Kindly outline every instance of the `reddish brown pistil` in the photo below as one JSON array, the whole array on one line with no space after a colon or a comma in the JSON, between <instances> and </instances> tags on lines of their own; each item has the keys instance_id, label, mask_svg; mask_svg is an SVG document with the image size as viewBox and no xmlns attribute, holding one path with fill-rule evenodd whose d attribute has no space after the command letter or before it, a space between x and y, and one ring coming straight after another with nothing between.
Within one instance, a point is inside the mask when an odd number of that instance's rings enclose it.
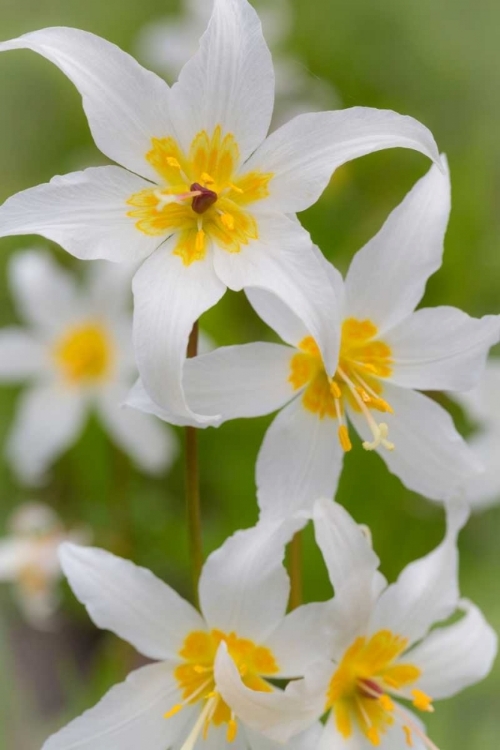
<instances>
[{"instance_id":1,"label":"reddish brown pistil","mask_svg":"<svg viewBox=\"0 0 500 750\"><path fill-rule=\"evenodd\" d=\"M192 210L198 214L203 214L217 201L218 197L217 193L197 183L193 183L190 188L190 191L201 193L195 196L192 201Z\"/></svg>"},{"instance_id":2,"label":"reddish brown pistil","mask_svg":"<svg viewBox=\"0 0 500 750\"><path fill-rule=\"evenodd\" d=\"M375 681L368 679L363 679L358 682L358 689L363 696L367 698L377 699L385 693L382 688Z\"/></svg>"}]
</instances>

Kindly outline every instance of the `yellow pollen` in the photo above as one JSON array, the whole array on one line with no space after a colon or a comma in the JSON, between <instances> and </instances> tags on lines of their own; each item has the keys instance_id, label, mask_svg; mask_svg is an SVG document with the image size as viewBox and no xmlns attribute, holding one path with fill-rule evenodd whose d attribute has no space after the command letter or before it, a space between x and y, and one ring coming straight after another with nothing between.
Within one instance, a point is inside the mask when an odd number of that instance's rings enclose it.
<instances>
[{"instance_id":1,"label":"yellow pollen","mask_svg":"<svg viewBox=\"0 0 500 750\"><path fill-rule=\"evenodd\" d=\"M184 708L183 704L178 704L173 706L170 710L163 715L164 719L168 719L172 717L178 713Z\"/></svg>"},{"instance_id":2,"label":"yellow pollen","mask_svg":"<svg viewBox=\"0 0 500 750\"><path fill-rule=\"evenodd\" d=\"M224 133L221 126L216 126L212 133L201 131L195 136L189 149L185 151L173 138L152 138L150 150L145 158L158 174L157 184L132 195L127 200L126 215L133 220L137 229L146 235L165 238L172 235L177 239L172 254L179 256L186 266L205 259L209 243L202 242L198 233L198 216L203 212L203 229L209 239L224 251L237 254L247 245L259 238L258 225L251 206L269 196L269 186L274 174L257 171L239 174L241 159L238 144L233 134ZM211 200L199 211L201 192L191 189L197 185L211 192Z\"/></svg>"},{"instance_id":3,"label":"yellow pollen","mask_svg":"<svg viewBox=\"0 0 500 750\"><path fill-rule=\"evenodd\" d=\"M384 694L379 698L379 702L382 707L385 711L392 712L394 711L395 707L393 702L389 696L385 694Z\"/></svg>"},{"instance_id":4,"label":"yellow pollen","mask_svg":"<svg viewBox=\"0 0 500 750\"><path fill-rule=\"evenodd\" d=\"M348 452L352 450L352 445L346 425L340 425L338 432L338 436L340 444L344 452Z\"/></svg>"},{"instance_id":5,"label":"yellow pollen","mask_svg":"<svg viewBox=\"0 0 500 750\"><path fill-rule=\"evenodd\" d=\"M380 735L377 729L373 726L366 730L366 736L371 743L371 744L375 746L379 746L381 744L381 740Z\"/></svg>"},{"instance_id":6,"label":"yellow pollen","mask_svg":"<svg viewBox=\"0 0 500 750\"><path fill-rule=\"evenodd\" d=\"M107 331L103 326L98 323L90 322L70 329L57 341L53 351L55 361L66 381L72 384L94 383L105 379L109 374L114 358L113 346Z\"/></svg>"},{"instance_id":7,"label":"yellow pollen","mask_svg":"<svg viewBox=\"0 0 500 750\"><path fill-rule=\"evenodd\" d=\"M330 391L332 396L336 399L341 399L342 395L342 392L338 384L333 380L330 383Z\"/></svg>"},{"instance_id":8,"label":"yellow pollen","mask_svg":"<svg viewBox=\"0 0 500 750\"><path fill-rule=\"evenodd\" d=\"M232 743L237 738L238 727L237 723L235 719L231 719L228 723L227 733L226 736L227 742Z\"/></svg>"},{"instance_id":9,"label":"yellow pollen","mask_svg":"<svg viewBox=\"0 0 500 750\"><path fill-rule=\"evenodd\" d=\"M405 734L406 743L409 747L413 747L413 736L411 728L406 725L403 725L403 730Z\"/></svg>"},{"instance_id":10,"label":"yellow pollen","mask_svg":"<svg viewBox=\"0 0 500 750\"><path fill-rule=\"evenodd\" d=\"M433 701L427 694L422 691L418 689L412 690L412 695L414 699L413 704L417 709L423 712L427 712L431 713L434 712Z\"/></svg>"}]
</instances>

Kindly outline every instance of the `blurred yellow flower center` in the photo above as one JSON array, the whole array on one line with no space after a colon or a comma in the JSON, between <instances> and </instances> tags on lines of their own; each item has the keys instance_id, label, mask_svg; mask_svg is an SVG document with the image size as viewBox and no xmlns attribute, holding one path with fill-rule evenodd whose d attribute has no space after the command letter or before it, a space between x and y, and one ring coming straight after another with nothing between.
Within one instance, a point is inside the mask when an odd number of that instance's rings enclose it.
<instances>
[{"instance_id":1,"label":"blurred yellow flower center","mask_svg":"<svg viewBox=\"0 0 500 750\"><path fill-rule=\"evenodd\" d=\"M174 674L182 694L183 701L172 708L165 714L165 718L169 718L179 712L184 706L202 702L204 706L196 723L181 750L192 750L200 733L206 739L211 723L216 726L227 724L227 741L232 742L237 736L237 722L236 717L217 691L214 679L214 663L219 646L223 640L239 671L245 685L250 689L261 692L270 692L274 689L262 676L268 677L278 674L279 668L271 651L246 639L239 638L233 633L227 635L216 629L210 632L196 631L188 635L180 652L183 663L177 667Z\"/></svg>"},{"instance_id":2,"label":"blurred yellow flower center","mask_svg":"<svg viewBox=\"0 0 500 750\"><path fill-rule=\"evenodd\" d=\"M430 748L436 748L407 713L392 700L391 696L411 697L416 708L422 711L433 711L432 700L420 690L411 688L421 676L421 671L412 664L400 662L399 658L407 648L408 640L382 629L369 638L360 637L347 649L330 682L325 710L332 710L337 729L344 738L351 738L355 724L371 744L378 747L381 743L381 738L396 721L400 724L407 746L412 747L414 733Z\"/></svg>"},{"instance_id":3,"label":"blurred yellow flower center","mask_svg":"<svg viewBox=\"0 0 500 750\"><path fill-rule=\"evenodd\" d=\"M221 127L217 126L211 136L205 131L198 132L187 155L173 138L152 138L152 148L145 156L161 178L160 186L145 189L131 196L127 202L133 209L126 214L135 220L137 229L148 235L161 236L176 233L178 237L174 252L187 265L205 258L210 240L229 253L239 253L242 246L259 237L257 222L247 208L251 204L268 196L271 173L250 172L242 175L238 173L240 158L238 145L232 133L224 135Z\"/></svg>"},{"instance_id":4,"label":"blurred yellow flower center","mask_svg":"<svg viewBox=\"0 0 500 750\"><path fill-rule=\"evenodd\" d=\"M294 355L291 361L291 372L289 380L296 390L303 389L302 401L305 408L323 418L327 417L339 419L339 441L345 452L352 448L345 419L345 402L364 416L373 435L373 442L363 442L364 449L372 450L380 445L391 451L395 446L387 440L388 426L384 423L376 424L370 410L392 413L392 407L381 397L382 389L381 379L389 377L392 372L392 352L388 345L377 338L377 327L369 320L359 320L351 318L344 320L342 327L339 361L334 377L329 377L325 369L320 350L312 337L306 337L299 344L300 352Z\"/></svg>"},{"instance_id":5,"label":"blurred yellow flower center","mask_svg":"<svg viewBox=\"0 0 500 750\"><path fill-rule=\"evenodd\" d=\"M113 346L108 333L103 326L97 323L88 323L68 329L56 344L54 351L55 360L61 371L65 380L72 384L90 384L104 379L109 373L113 359Z\"/></svg>"}]
</instances>

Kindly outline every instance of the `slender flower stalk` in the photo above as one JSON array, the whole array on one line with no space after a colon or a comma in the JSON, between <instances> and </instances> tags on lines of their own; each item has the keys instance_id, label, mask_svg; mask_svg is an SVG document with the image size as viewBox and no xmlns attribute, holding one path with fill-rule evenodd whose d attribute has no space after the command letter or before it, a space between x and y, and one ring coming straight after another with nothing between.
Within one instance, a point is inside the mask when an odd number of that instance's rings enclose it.
<instances>
[{"instance_id":1,"label":"slender flower stalk","mask_svg":"<svg viewBox=\"0 0 500 750\"><path fill-rule=\"evenodd\" d=\"M185 427L186 481L186 504L190 546L190 554L195 598L197 598L198 584L203 563L203 553L199 480L198 444L197 437L197 429L193 427ZM192 358L196 356L198 351L198 337L199 333L198 322L194 323L189 339L187 350L187 357Z\"/></svg>"},{"instance_id":2,"label":"slender flower stalk","mask_svg":"<svg viewBox=\"0 0 500 750\"><path fill-rule=\"evenodd\" d=\"M290 544L289 551L289 571L291 584L290 599L290 609L294 610L303 604L303 574L302 570L303 562L303 536L301 531L297 531Z\"/></svg>"}]
</instances>

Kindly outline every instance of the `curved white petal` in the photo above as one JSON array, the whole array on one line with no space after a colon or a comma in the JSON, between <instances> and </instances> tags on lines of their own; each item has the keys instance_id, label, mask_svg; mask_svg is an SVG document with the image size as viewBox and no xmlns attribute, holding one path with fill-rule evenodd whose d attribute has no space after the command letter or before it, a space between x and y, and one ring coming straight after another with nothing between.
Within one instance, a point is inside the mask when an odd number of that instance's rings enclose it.
<instances>
[{"instance_id":1,"label":"curved white petal","mask_svg":"<svg viewBox=\"0 0 500 750\"><path fill-rule=\"evenodd\" d=\"M496 430L500 428L500 358L495 357L491 357L486 363L485 371L479 384L471 391L462 393L458 392L450 395L456 401L457 401L471 419L478 422L483 426Z\"/></svg>"},{"instance_id":2,"label":"curved white petal","mask_svg":"<svg viewBox=\"0 0 500 750\"><path fill-rule=\"evenodd\" d=\"M222 347L212 352L186 361L184 368L184 385L187 401L194 411L201 414L219 414L222 421L243 417L259 416L277 410L293 397L293 388L289 381L291 359L296 352L291 348L271 343L253 343L239 346Z\"/></svg>"},{"instance_id":3,"label":"curved white petal","mask_svg":"<svg viewBox=\"0 0 500 750\"><path fill-rule=\"evenodd\" d=\"M197 133L205 129L210 133L220 124L224 133L233 133L239 146L241 159L246 159L264 139L269 129L274 101L274 73L271 56L262 34L261 23L255 11L247 0L215 0L213 12L208 28L201 40L199 50L181 71L178 83L171 89L171 110L177 132L186 149Z\"/></svg>"},{"instance_id":4,"label":"curved white petal","mask_svg":"<svg viewBox=\"0 0 500 750\"><path fill-rule=\"evenodd\" d=\"M258 212L255 216L258 225L259 239L252 242L238 254L227 253L216 246L214 256L214 262L216 273L230 289L237 291L251 287L256 287L273 293L299 317L321 349L328 371L333 373L336 369L340 339L340 314L336 297L332 288L331 281L311 242L309 234L297 222L284 215Z\"/></svg>"},{"instance_id":5,"label":"curved white petal","mask_svg":"<svg viewBox=\"0 0 500 750\"><path fill-rule=\"evenodd\" d=\"M399 477L406 487L432 500L443 501L464 498L467 484L482 471L480 462L457 431L448 412L436 402L421 393L386 383L382 394L394 410L394 414L374 414L377 422L386 423L389 428L389 439L396 446L392 452L380 446L377 451L392 473ZM350 409L349 416L363 440L372 441L373 437L363 416Z\"/></svg>"},{"instance_id":6,"label":"curved white petal","mask_svg":"<svg viewBox=\"0 0 500 750\"><path fill-rule=\"evenodd\" d=\"M264 322L277 333L283 341L295 347L305 338L310 335L306 326L296 314L292 310L292 309L273 293L261 289L249 287L245 289L245 293L251 305Z\"/></svg>"},{"instance_id":7,"label":"curved white petal","mask_svg":"<svg viewBox=\"0 0 500 750\"><path fill-rule=\"evenodd\" d=\"M338 440L338 421L327 417L323 419L304 408L300 394L279 413L267 431L259 453L256 469L256 479L258 491L258 500L262 518L284 519L299 511L310 510L319 497L332 497L335 493L343 462L343 453Z\"/></svg>"},{"instance_id":8,"label":"curved white petal","mask_svg":"<svg viewBox=\"0 0 500 750\"><path fill-rule=\"evenodd\" d=\"M39 234L59 244L74 256L83 260L102 259L118 262L138 261L148 256L159 245L159 238L147 235L137 229L133 220L126 215L129 209L126 202L131 195L151 185L145 180L117 166L104 166L55 177L50 182L18 193L7 200L0 208L0 236Z\"/></svg>"},{"instance_id":9,"label":"curved white petal","mask_svg":"<svg viewBox=\"0 0 500 750\"><path fill-rule=\"evenodd\" d=\"M178 455L179 447L175 433L171 430L162 426L154 417L123 406L124 401L127 395L127 388L119 384L107 387L99 396L99 408L101 417L112 438L132 459L141 470L151 474L162 474L168 470Z\"/></svg>"},{"instance_id":10,"label":"curved white petal","mask_svg":"<svg viewBox=\"0 0 500 750\"><path fill-rule=\"evenodd\" d=\"M60 548L60 559L63 570L76 596L86 607L91 618L98 627L110 630L133 645L139 652L152 659L179 661L178 653L188 632L206 629L205 623L197 611L166 584L153 575L150 571L100 549L77 546L66 542Z\"/></svg>"},{"instance_id":11,"label":"curved white petal","mask_svg":"<svg viewBox=\"0 0 500 750\"><path fill-rule=\"evenodd\" d=\"M20 398L13 427L8 437L6 448L6 456L19 478L27 484L38 484L44 479L44 475L54 461L76 441L83 426L86 413L86 404L79 392L69 388L64 388L51 383L37 385L23 394Z\"/></svg>"},{"instance_id":12,"label":"curved white petal","mask_svg":"<svg viewBox=\"0 0 500 750\"><path fill-rule=\"evenodd\" d=\"M20 328L10 327L0 329L0 383L16 382L35 378L43 374L50 369L50 359L44 345L29 333Z\"/></svg>"},{"instance_id":13,"label":"curved white petal","mask_svg":"<svg viewBox=\"0 0 500 750\"><path fill-rule=\"evenodd\" d=\"M457 537L469 517L466 506L456 503L447 506L447 528L444 540L437 548L424 557L408 565L402 572L397 581L386 589L381 595L374 610L370 625L371 632L387 629L408 639L411 644L424 637L433 624L444 620L451 616L457 608L459 602Z\"/></svg>"},{"instance_id":14,"label":"curved white petal","mask_svg":"<svg viewBox=\"0 0 500 750\"><path fill-rule=\"evenodd\" d=\"M131 288L133 276L137 269L137 263L115 263L103 260L88 265L86 279L86 299L91 309L107 319L116 323L122 328L128 324L130 325L130 346L132 346L131 335L132 316L131 314L133 302Z\"/></svg>"},{"instance_id":15,"label":"curved white petal","mask_svg":"<svg viewBox=\"0 0 500 750\"><path fill-rule=\"evenodd\" d=\"M51 341L62 329L81 317L83 313L82 299L74 276L55 261L52 255L44 250L32 249L15 253L10 259L8 268L9 284L13 293L19 315L47 341Z\"/></svg>"},{"instance_id":16,"label":"curved white petal","mask_svg":"<svg viewBox=\"0 0 500 750\"><path fill-rule=\"evenodd\" d=\"M180 424L184 425L191 424L200 427L204 426L199 424L195 421L177 419L169 412L161 407L153 401L147 392L140 377L135 383L128 393L124 403L125 407L131 407L147 414L153 415L171 424Z\"/></svg>"},{"instance_id":17,"label":"curved white petal","mask_svg":"<svg viewBox=\"0 0 500 750\"><path fill-rule=\"evenodd\" d=\"M151 398L163 409L175 418L193 420L198 419L187 404L182 383L182 375L188 341L193 325L203 313L219 301L225 292L225 286L215 275L210 257L187 266L173 252L176 241L175 237L164 243L141 267L133 279L134 302L134 342L138 368L144 385ZM209 423L210 417L200 417L200 423Z\"/></svg>"},{"instance_id":18,"label":"curved white petal","mask_svg":"<svg viewBox=\"0 0 500 750\"><path fill-rule=\"evenodd\" d=\"M420 151L439 164L440 158L434 138L428 129L416 120L388 110L355 107L350 109L300 115L270 135L244 166L245 170L260 170L273 173L274 177L270 184L270 195L266 200L266 208L291 213L303 211L317 201L329 182L334 171L344 163L360 156L387 148L404 147Z\"/></svg>"},{"instance_id":19,"label":"curved white petal","mask_svg":"<svg viewBox=\"0 0 500 750\"><path fill-rule=\"evenodd\" d=\"M267 639L265 644L272 652L279 666L279 678L295 678L303 676L314 663L324 660L329 651L331 636L331 630L332 610L330 601L303 605L289 613Z\"/></svg>"},{"instance_id":20,"label":"curved white petal","mask_svg":"<svg viewBox=\"0 0 500 750\"><path fill-rule=\"evenodd\" d=\"M373 747L355 726L351 737L346 738L337 730L334 719L332 714L329 714L325 724L323 730L319 743L316 750L372 750ZM386 737L384 735L384 750ZM397 750L403 750L403 746Z\"/></svg>"},{"instance_id":21,"label":"curved white petal","mask_svg":"<svg viewBox=\"0 0 500 750\"><path fill-rule=\"evenodd\" d=\"M429 171L413 188L391 214L379 232L354 257L345 280L345 303L346 317L372 320L381 332L389 329L411 314L422 297L427 280L441 265L444 239L451 205L449 173L433 165Z\"/></svg>"},{"instance_id":22,"label":"curved white petal","mask_svg":"<svg viewBox=\"0 0 500 750\"><path fill-rule=\"evenodd\" d=\"M484 370L489 348L498 342L500 335L500 317L490 315L479 319L473 318L456 308L443 306L435 308L426 308L418 310L385 335L384 340L391 348L394 361L391 381L403 387L425 390L469 390L477 385Z\"/></svg>"},{"instance_id":23,"label":"curved white petal","mask_svg":"<svg viewBox=\"0 0 500 750\"><path fill-rule=\"evenodd\" d=\"M482 510L500 503L500 473L498 469L498 459L500 455L500 430L490 429L485 432L474 436L467 441L469 446L485 470L477 476L472 477L470 481L465 484L464 497L473 510Z\"/></svg>"},{"instance_id":24,"label":"curved white petal","mask_svg":"<svg viewBox=\"0 0 500 750\"><path fill-rule=\"evenodd\" d=\"M326 690L332 670L332 663L323 663L310 670L307 679L290 682L285 691L259 692L247 688L242 681L238 669L229 654L226 645L222 642L217 654L214 673L217 690L239 718L255 730L278 742L284 743L313 725L323 713L326 700Z\"/></svg>"},{"instance_id":25,"label":"curved white petal","mask_svg":"<svg viewBox=\"0 0 500 750\"><path fill-rule=\"evenodd\" d=\"M319 740L322 733L322 725L318 722L307 730L295 736L284 744L279 742L274 741L255 731L247 727L242 728L247 740L247 742L250 750L317 750Z\"/></svg>"},{"instance_id":26,"label":"curved white petal","mask_svg":"<svg viewBox=\"0 0 500 750\"><path fill-rule=\"evenodd\" d=\"M255 527L237 532L207 559L201 575L199 587L200 604L203 615L209 626L227 633L234 632L240 636L261 644L280 623L285 615L290 587L288 575L283 565L285 546L301 523L259 522Z\"/></svg>"},{"instance_id":27,"label":"curved white petal","mask_svg":"<svg viewBox=\"0 0 500 750\"><path fill-rule=\"evenodd\" d=\"M447 698L456 694L465 688L485 678L491 670L498 648L498 638L492 627L488 624L480 610L472 602L462 601L461 606L465 612L463 618L455 624L435 630L420 644L415 647L409 655L412 662L422 670L422 676L419 680L418 687L435 699Z\"/></svg>"},{"instance_id":28,"label":"curved white petal","mask_svg":"<svg viewBox=\"0 0 500 750\"><path fill-rule=\"evenodd\" d=\"M151 138L169 135L171 131L169 116L169 89L166 83L153 73L143 68L130 56L113 44L88 32L72 28L54 27L33 32L0 44L0 51L12 49L31 49L57 65L70 79L82 95L84 107L95 142L102 152L111 159L133 171L146 177L155 179L156 174L144 157L151 147Z\"/></svg>"},{"instance_id":29,"label":"curved white petal","mask_svg":"<svg viewBox=\"0 0 500 750\"><path fill-rule=\"evenodd\" d=\"M136 750L141 747L146 747L150 750L165 750L176 738L188 718L183 712L167 721L163 716L177 700L177 684L172 673L172 666L167 663L160 663L146 666L131 673L124 682L113 687L98 704L48 739L41 750Z\"/></svg>"}]
</instances>

